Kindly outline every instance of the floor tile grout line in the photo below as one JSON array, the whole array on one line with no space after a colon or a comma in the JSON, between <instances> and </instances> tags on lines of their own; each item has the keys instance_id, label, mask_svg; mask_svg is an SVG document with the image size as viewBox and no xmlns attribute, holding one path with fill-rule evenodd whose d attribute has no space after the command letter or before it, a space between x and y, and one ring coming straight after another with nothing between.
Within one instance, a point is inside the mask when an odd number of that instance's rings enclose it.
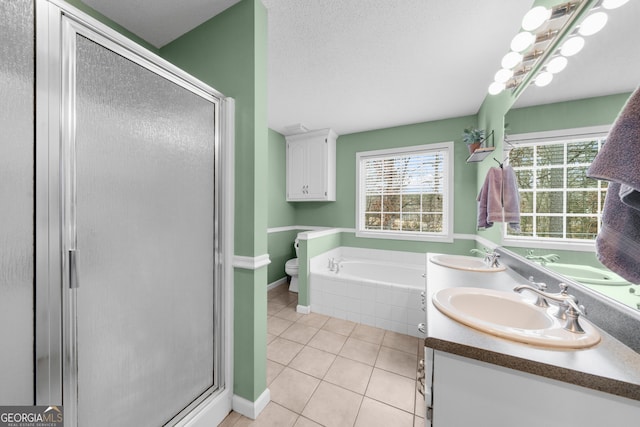
<instances>
[{"instance_id":1,"label":"floor tile grout line","mask_svg":"<svg viewBox=\"0 0 640 427\"><path fill-rule=\"evenodd\" d=\"M415 424L417 418L422 418L417 413L417 377L408 377L399 373L376 366L383 347L400 353L417 355L416 366L416 371L421 352L419 342L417 340L417 353L407 352L402 349L384 344L386 335L394 332L385 330L379 343L373 342L353 336L360 325L380 329L374 326L332 317L333 316L321 315L326 317L319 328L315 326L310 326L301 321L305 316L301 316L294 320L290 320L289 318L277 316L294 303L292 303L273 314L268 316L291 322L289 326L274 337L303 346L286 364L268 359L284 367L271 382L272 383L279 377L286 368L290 369L318 380L318 384L300 412L290 410L282 405L275 402L273 403L292 412L297 415L296 419L294 423L298 421L301 417L305 418L302 413L312 399L320 386L323 382L360 396L360 401L354 424L357 422L365 397L384 405L401 411L413 417L413 424ZM413 391L413 413L366 395L375 369L405 378L409 378L413 380L414 384ZM366 365L371 369L363 395L338 384L335 384L325 379L327 375L338 359L339 357ZM300 354L307 347L333 355L334 359L324 373L321 378L295 368L290 365ZM376 356L372 365L350 357L340 354L344 348L349 338L377 346ZM345 340L336 353L330 352L321 348L313 347L310 343L317 335L321 330L345 337ZM306 343L301 343L281 336L295 324L300 324L317 330L309 339ZM331 319L341 321L350 322L354 324L348 335L345 335L329 329L324 328ZM398 335L404 335L415 338L409 335L395 332Z\"/></svg>"}]
</instances>

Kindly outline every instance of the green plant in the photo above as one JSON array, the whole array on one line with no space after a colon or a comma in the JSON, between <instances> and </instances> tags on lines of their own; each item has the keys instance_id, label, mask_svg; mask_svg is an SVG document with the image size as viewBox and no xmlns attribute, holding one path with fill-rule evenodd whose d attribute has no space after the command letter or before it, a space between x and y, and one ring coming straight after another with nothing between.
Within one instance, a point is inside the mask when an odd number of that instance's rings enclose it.
<instances>
[{"instance_id":1,"label":"green plant","mask_svg":"<svg viewBox=\"0 0 640 427\"><path fill-rule=\"evenodd\" d=\"M484 140L485 136L485 130L483 129L465 128L463 134L463 141L467 144L472 144L476 142L480 142Z\"/></svg>"}]
</instances>

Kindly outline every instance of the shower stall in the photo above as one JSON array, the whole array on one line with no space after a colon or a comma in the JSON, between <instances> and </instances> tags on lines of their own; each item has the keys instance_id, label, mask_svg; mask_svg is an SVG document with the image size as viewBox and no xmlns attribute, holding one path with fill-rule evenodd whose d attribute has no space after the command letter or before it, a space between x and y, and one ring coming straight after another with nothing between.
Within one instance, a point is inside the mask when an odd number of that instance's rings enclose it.
<instances>
[{"instance_id":1,"label":"shower stall","mask_svg":"<svg viewBox=\"0 0 640 427\"><path fill-rule=\"evenodd\" d=\"M36 67L35 288L35 398L37 405L64 404L65 426L170 425L184 423L189 414L224 391L227 367L223 276L222 151L227 142L224 129L233 113L233 102L201 82L137 46L73 8L54 0L36 0Z\"/></svg>"}]
</instances>

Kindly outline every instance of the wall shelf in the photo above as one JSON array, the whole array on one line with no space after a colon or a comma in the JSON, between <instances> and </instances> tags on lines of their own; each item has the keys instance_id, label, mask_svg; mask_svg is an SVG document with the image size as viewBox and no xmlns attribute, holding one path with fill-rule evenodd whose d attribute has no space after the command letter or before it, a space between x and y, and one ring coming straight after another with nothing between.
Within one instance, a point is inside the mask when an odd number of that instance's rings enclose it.
<instances>
[{"instance_id":1,"label":"wall shelf","mask_svg":"<svg viewBox=\"0 0 640 427\"><path fill-rule=\"evenodd\" d=\"M490 154L495 150L495 147L486 147L482 148L478 148L467 158L466 162L468 163L475 162L479 162L483 160Z\"/></svg>"},{"instance_id":2,"label":"wall shelf","mask_svg":"<svg viewBox=\"0 0 640 427\"><path fill-rule=\"evenodd\" d=\"M492 130L481 142L481 147L477 149L467 158L466 162L468 163L475 162L479 162L483 160L491 153L495 150L494 131ZM491 139L491 146L486 147L482 147L483 144L484 146L486 141L487 143L490 137Z\"/></svg>"}]
</instances>

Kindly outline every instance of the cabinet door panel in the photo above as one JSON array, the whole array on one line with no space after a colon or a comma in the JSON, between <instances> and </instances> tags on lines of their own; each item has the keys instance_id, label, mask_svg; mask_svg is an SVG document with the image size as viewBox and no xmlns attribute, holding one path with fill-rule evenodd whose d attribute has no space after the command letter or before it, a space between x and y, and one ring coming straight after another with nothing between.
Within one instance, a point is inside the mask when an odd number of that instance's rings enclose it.
<instances>
[{"instance_id":1,"label":"cabinet door panel","mask_svg":"<svg viewBox=\"0 0 640 427\"><path fill-rule=\"evenodd\" d=\"M552 427L577 426L590 427L630 425L628 421L640 419L640 402L550 379L442 352L436 350L433 371L433 427L468 426L508 426L531 427L547 426ZM541 400L553 403L537 405Z\"/></svg>"},{"instance_id":2,"label":"cabinet door panel","mask_svg":"<svg viewBox=\"0 0 640 427\"><path fill-rule=\"evenodd\" d=\"M305 143L295 142L290 142L287 147L287 200L297 200L306 198L305 190L306 180L306 172L305 168L306 158L306 150Z\"/></svg>"},{"instance_id":3,"label":"cabinet door panel","mask_svg":"<svg viewBox=\"0 0 640 427\"><path fill-rule=\"evenodd\" d=\"M307 155L308 159L307 180L308 189L307 196L310 199L326 199L327 171L327 155L326 138L315 138L307 143Z\"/></svg>"}]
</instances>

